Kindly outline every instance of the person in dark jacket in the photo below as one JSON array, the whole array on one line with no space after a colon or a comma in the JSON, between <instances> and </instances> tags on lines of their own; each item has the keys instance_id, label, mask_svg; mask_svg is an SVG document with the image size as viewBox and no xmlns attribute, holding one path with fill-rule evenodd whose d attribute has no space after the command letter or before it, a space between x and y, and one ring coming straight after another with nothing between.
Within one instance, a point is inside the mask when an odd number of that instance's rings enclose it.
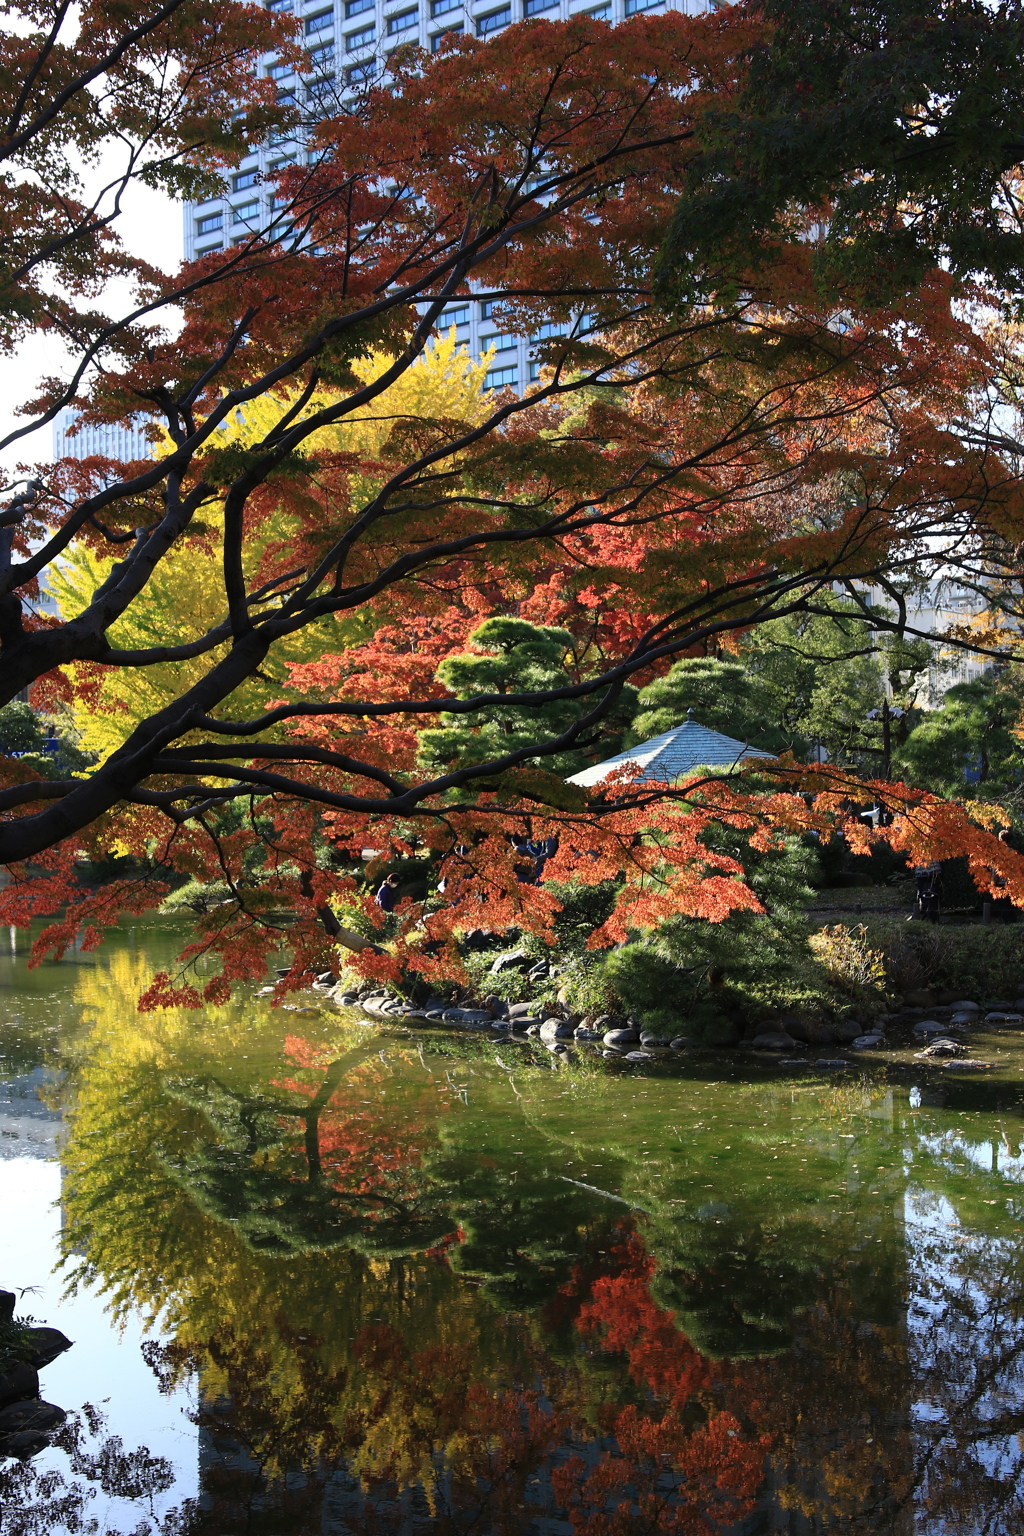
<instances>
[{"instance_id":1,"label":"person in dark jacket","mask_svg":"<svg viewBox=\"0 0 1024 1536\"><path fill-rule=\"evenodd\" d=\"M376 892L375 897L376 904L386 913L393 913L398 896L400 881L398 874L390 874L384 880Z\"/></svg>"}]
</instances>

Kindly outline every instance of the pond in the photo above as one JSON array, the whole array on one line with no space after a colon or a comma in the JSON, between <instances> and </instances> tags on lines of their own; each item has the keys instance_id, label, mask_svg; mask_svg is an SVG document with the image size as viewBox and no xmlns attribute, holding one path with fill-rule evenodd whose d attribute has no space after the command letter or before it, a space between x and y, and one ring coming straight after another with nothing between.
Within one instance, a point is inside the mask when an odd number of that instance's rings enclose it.
<instances>
[{"instance_id":1,"label":"pond","mask_svg":"<svg viewBox=\"0 0 1024 1536\"><path fill-rule=\"evenodd\" d=\"M136 1011L141 986L181 943L181 932L156 924L125 929L102 950L27 971L24 935L0 956L0 1286L26 1289L19 1309L65 1330L74 1347L42 1372L43 1396L70 1413L54 1444L26 1463L1 1463L0 1532L21 1536L82 1530L175 1536L517 1532L572 1536L735 1532L1010 1533L1024 1524L1024 1169L1021 1114L1024 1053L1010 1034L978 1042L994 1069L973 1075L894 1052L833 1073L712 1055L663 1063L562 1062L537 1045L363 1023L310 993L279 1010L252 994L206 1012Z\"/></svg>"}]
</instances>

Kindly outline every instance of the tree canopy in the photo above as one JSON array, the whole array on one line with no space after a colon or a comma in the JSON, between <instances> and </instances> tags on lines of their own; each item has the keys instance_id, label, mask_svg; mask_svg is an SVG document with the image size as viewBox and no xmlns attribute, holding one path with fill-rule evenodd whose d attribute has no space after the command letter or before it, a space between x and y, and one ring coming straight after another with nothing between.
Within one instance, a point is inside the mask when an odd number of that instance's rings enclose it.
<instances>
[{"instance_id":1,"label":"tree canopy","mask_svg":"<svg viewBox=\"0 0 1024 1536\"><path fill-rule=\"evenodd\" d=\"M434 57L401 49L354 103L309 120L254 65L268 49L309 75L295 20L227 0L155 0L125 16L99 0L71 24L59 2L14 6L3 41L8 213L18 234L2 276L7 345L55 327L70 349L66 374L38 382L7 445L72 404L87 424L149 418L156 455L130 465L97 458L33 467L0 516L0 700L31 687L36 705L71 708L98 761L62 778L42 778L8 757L0 797L0 859L12 872L0 919L20 923L61 910L39 945L59 950L79 930L90 944L118 911L149 907L182 875L225 881L229 894L196 939L224 961L202 995L213 1001L287 939L296 953L290 986L322 949L321 914L352 893L351 862L362 848L459 858L462 896L442 912L404 914L396 951L366 964L431 966L487 899L493 923L550 928L555 899L518 884L508 835L536 815L564 834L552 878L597 881L625 873L624 911L643 926L670 913L719 917L757 904L733 859L709 865L700 833L717 818L803 831L848 820L854 799L881 791L785 761L772 791L731 802L728 785L673 787L690 812L659 831L667 791L570 792L560 773L580 753L600 757L624 722L630 687L651 683L679 657L740 643L760 626L831 613L839 589L875 632L914 638L901 593L945 570L998 587L1011 610L1022 516L1016 451L975 427L1013 348L981 321L935 240L880 290L820 281L823 170L794 159L725 241L697 208L731 124L757 129L768 70L793 71L794 33L761 7L631 18L613 31L592 17L517 25L493 41L455 37ZM135 260L116 238L117 194L134 177L195 195L220 187L254 142L271 133L301 135L305 155L272 172L273 224L169 273ZM953 845L1015 886L1024 871L964 814L918 790L897 792L886 837L916 855ZM537 379L493 392L441 332L451 301L480 297L502 327L532 338ZM468 648L481 626L525 623L572 637L568 676L548 656L497 681ZM1015 26L1015 11L971 10L958 101L977 104ZM75 147L86 163L106 144L128 156L113 191L95 192L85 172L48 170ZM77 862L113 851L133 856L137 873L97 894L76 884ZM665 285L665 237L694 211L686 281ZM846 76L827 48L814 74L813 102ZM914 81L933 79L919 58L910 17L899 36ZM61 589L59 616L31 610L42 579ZM869 586L894 594L894 614L866 609ZM158 979L148 1001L201 996ZM891 18L866 8L868 42ZM1020 65L1015 58L999 101L1012 101ZM939 55L948 67L954 45L941 22ZM784 240L770 221L784 190Z\"/></svg>"}]
</instances>

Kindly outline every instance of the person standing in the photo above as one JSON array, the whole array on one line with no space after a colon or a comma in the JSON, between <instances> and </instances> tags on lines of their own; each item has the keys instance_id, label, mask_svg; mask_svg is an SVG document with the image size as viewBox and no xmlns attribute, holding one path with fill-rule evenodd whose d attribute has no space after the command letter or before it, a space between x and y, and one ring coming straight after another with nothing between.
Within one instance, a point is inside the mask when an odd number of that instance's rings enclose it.
<instances>
[{"instance_id":1,"label":"person standing","mask_svg":"<svg viewBox=\"0 0 1024 1536\"><path fill-rule=\"evenodd\" d=\"M398 898L398 891L400 884L400 877L396 874L390 874L382 882L375 894L375 902L381 910L389 914L393 912Z\"/></svg>"}]
</instances>

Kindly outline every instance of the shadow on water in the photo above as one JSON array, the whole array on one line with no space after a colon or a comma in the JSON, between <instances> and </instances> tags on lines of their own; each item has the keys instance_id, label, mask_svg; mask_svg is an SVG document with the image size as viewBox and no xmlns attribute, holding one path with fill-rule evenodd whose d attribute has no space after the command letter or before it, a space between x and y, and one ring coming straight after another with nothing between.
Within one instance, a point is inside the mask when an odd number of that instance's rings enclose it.
<instances>
[{"instance_id":1,"label":"shadow on water","mask_svg":"<svg viewBox=\"0 0 1024 1536\"><path fill-rule=\"evenodd\" d=\"M4 1536L75 1529L74 1497L105 1455L140 1512L134 1528L176 1536L536 1532L538 1536L680 1536L740 1532L1013 1533L1024 1524L1024 1257L1018 1235L1024 1204L1019 1065L1011 1050L997 1079L916 1083L900 1066L875 1065L836 1081L754 1069L721 1079L710 1066L611 1072L600 1062L563 1065L532 1046L368 1029L335 1012L275 1012L255 999L200 1013L137 1014L141 953L124 942L95 965L70 972L42 1030L19 1025L17 1070L47 1069L46 1103L62 1112L63 1273L69 1284L104 1292L115 1317L160 1319L143 1348L156 1391L191 1386L199 1492L173 1503L178 1466L110 1444L102 1424L81 1413L46 1462L0 1473ZM33 1512L9 1524L15 1501Z\"/></svg>"}]
</instances>

